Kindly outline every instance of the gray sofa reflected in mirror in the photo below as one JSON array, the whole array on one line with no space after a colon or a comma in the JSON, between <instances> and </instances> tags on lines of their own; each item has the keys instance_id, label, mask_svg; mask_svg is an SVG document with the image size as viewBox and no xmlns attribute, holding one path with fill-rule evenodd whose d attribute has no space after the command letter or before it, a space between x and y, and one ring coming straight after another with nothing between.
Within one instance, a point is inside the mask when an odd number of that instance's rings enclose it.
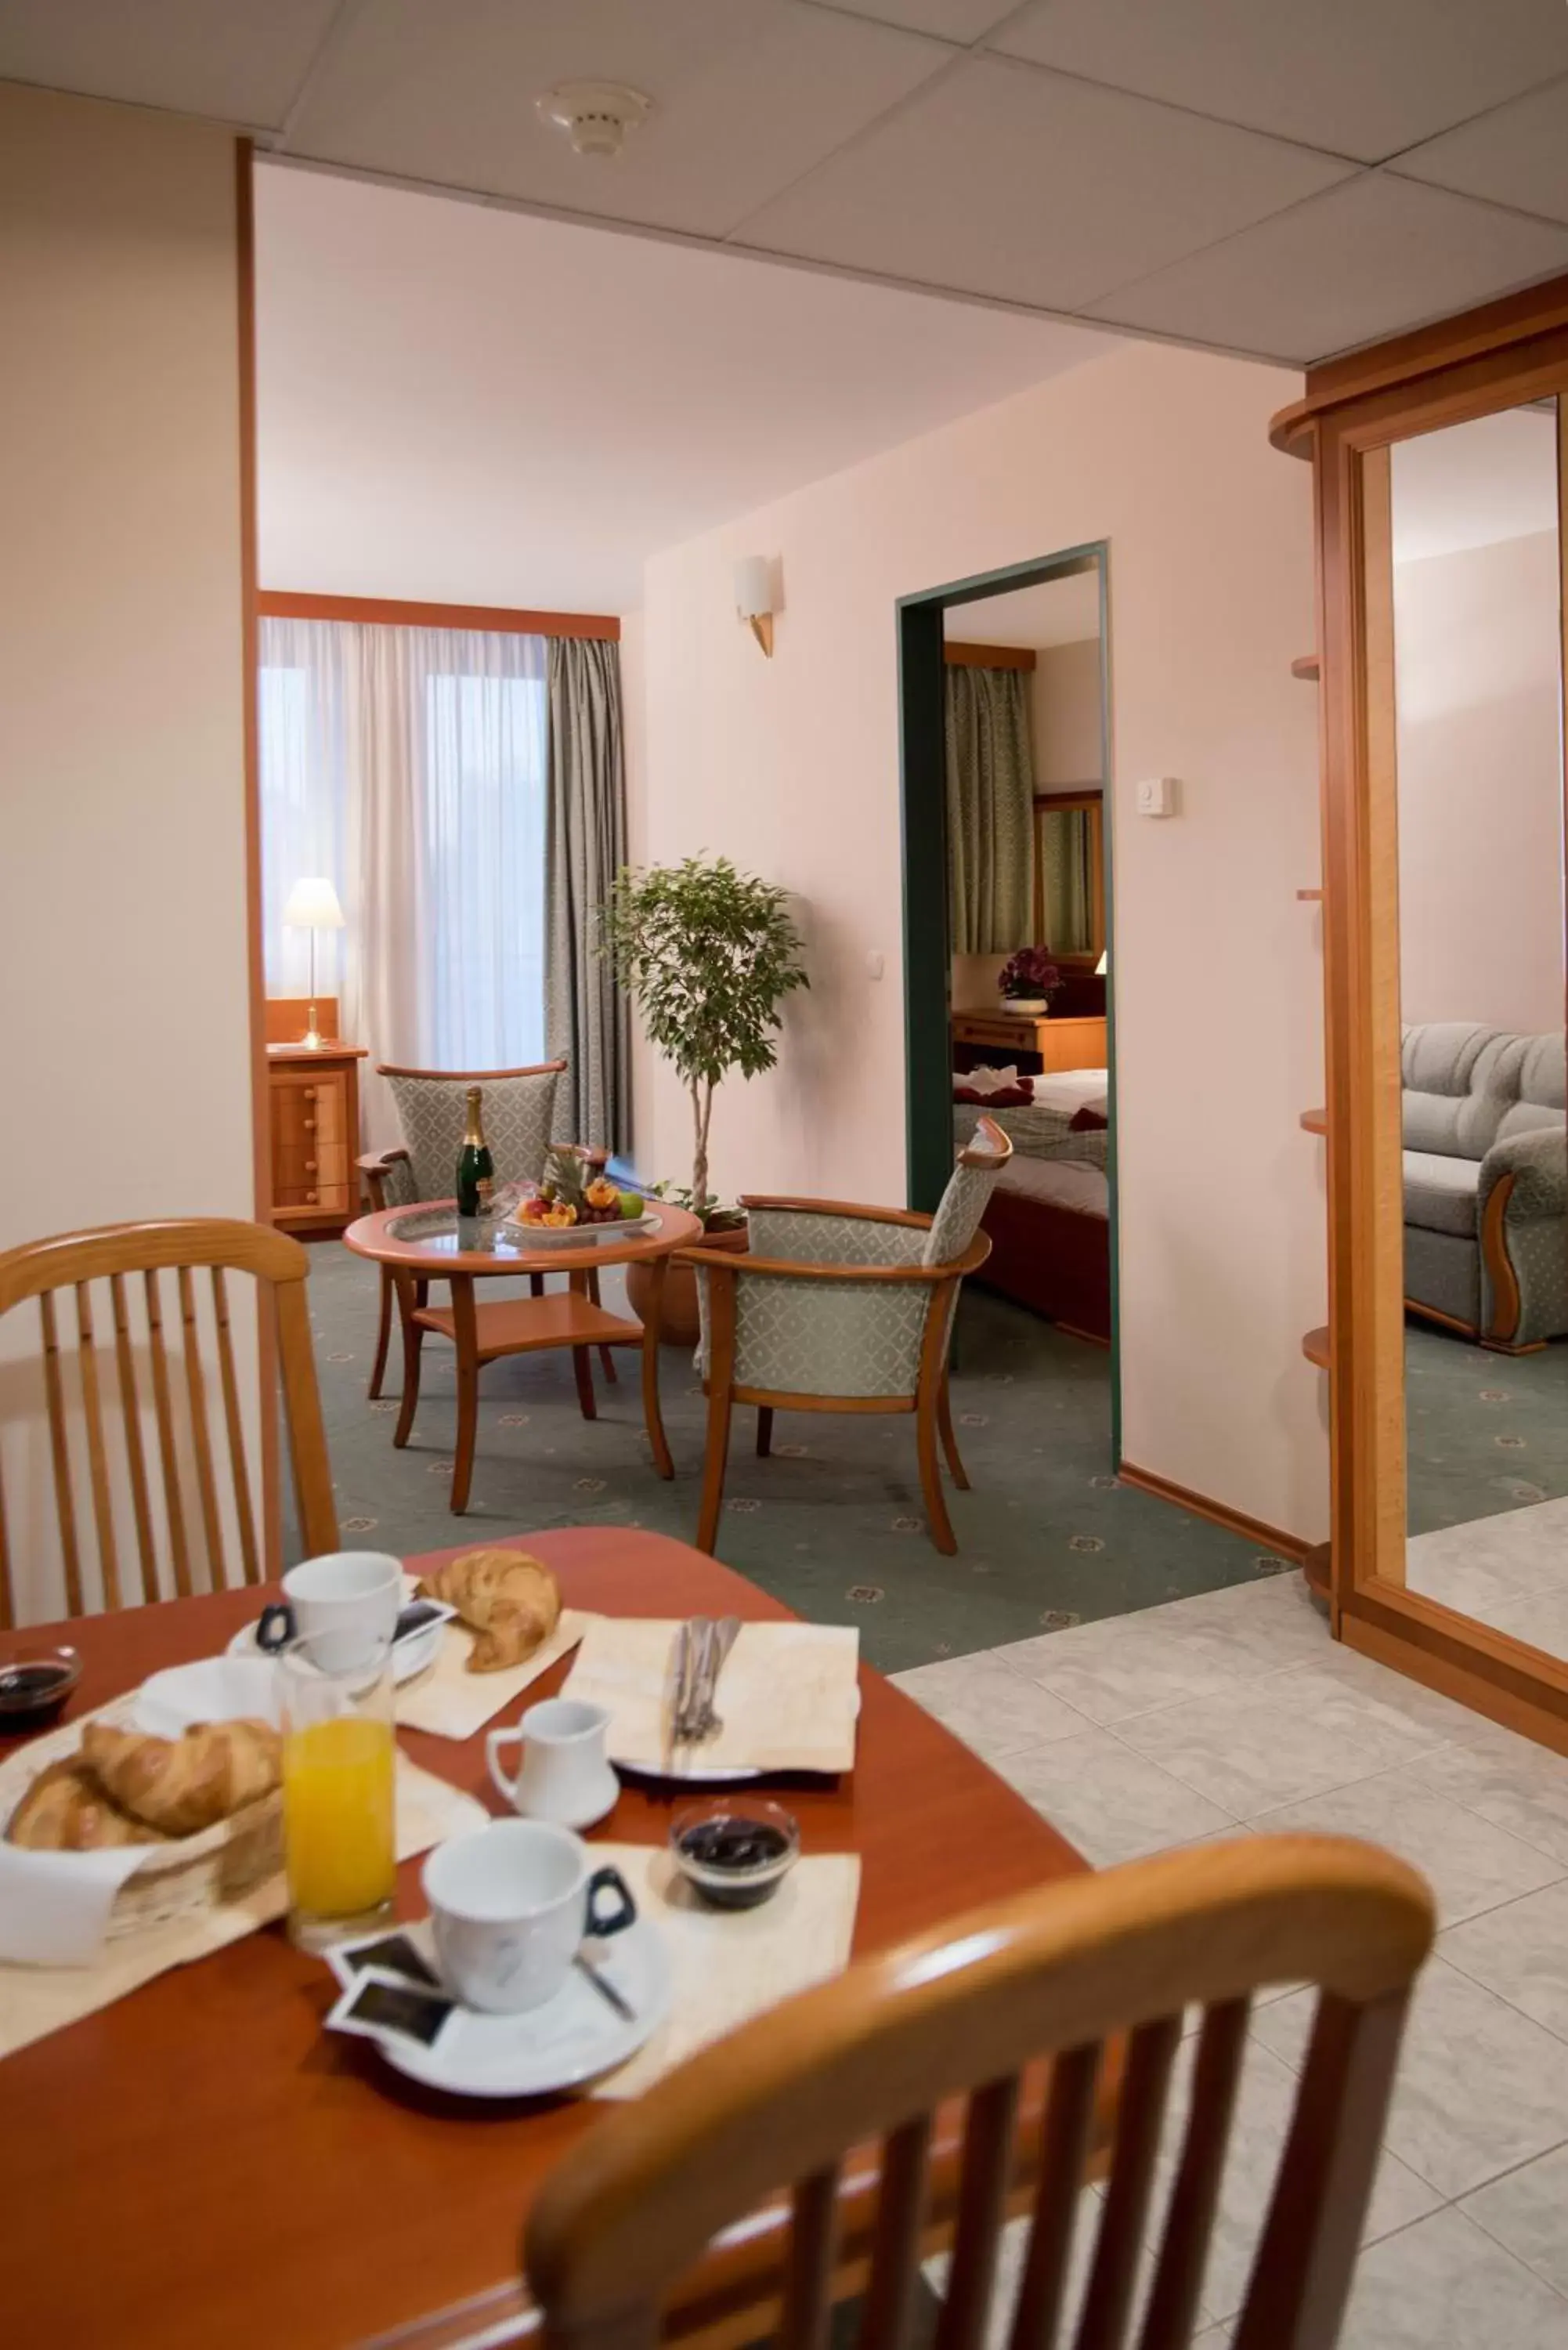
<instances>
[{"instance_id":1,"label":"gray sofa reflected in mirror","mask_svg":"<svg viewBox=\"0 0 1568 2350\"><path fill-rule=\"evenodd\" d=\"M1406 1303L1414 1312L1513 1352L1568 1334L1568 1108L1563 1035L1519 1035L1472 1023L1432 1023L1406 1027L1402 1045Z\"/></svg>"}]
</instances>

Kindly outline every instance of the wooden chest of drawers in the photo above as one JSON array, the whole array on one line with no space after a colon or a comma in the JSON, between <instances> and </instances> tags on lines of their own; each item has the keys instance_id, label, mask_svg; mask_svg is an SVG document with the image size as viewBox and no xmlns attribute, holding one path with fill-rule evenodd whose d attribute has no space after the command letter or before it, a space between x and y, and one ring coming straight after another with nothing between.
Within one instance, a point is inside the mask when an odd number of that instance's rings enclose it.
<instances>
[{"instance_id":1,"label":"wooden chest of drawers","mask_svg":"<svg viewBox=\"0 0 1568 2350\"><path fill-rule=\"evenodd\" d=\"M271 1126L272 1220L287 1230L341 1230L358 1211L357 1160L358 1150L358 1063L366 1051L334 1040L315 1050L297 1045L274 1045L267 1047Z\"/></svg>"},{"instance_id":2,"label":"wooden chest of drawers","mask_svg":"<svg viewBox=\"0 0 1568 2350\"><path fill-rule=\"evenodd\" d=\"M1036 1062L1041 1072L1106 1066L1107 1024L1105 1017L1050 1017L997 1012L954 1010L950 1030L954 1046L970 1048L999 1064Z\"/></svg>"}]
</instances>

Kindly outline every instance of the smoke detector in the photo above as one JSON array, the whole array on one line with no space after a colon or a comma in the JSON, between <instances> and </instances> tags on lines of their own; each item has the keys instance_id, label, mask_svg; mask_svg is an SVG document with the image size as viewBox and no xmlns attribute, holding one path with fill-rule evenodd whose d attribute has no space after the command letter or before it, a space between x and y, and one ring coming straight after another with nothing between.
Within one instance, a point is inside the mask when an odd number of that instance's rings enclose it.
<instances>
[{"instance_id":1,"label":"smoke detector","mask_svg":"<svg viewBox=\"0 0 1568 2350\"><path fill-rule=\"evenodd\" d=\"M536 109L543 120L566 132L577 155L612 157L619 153L628 133L636 129L654 108L650 98L630 87L596 80L576 80L558 85L537 99Z\"/></svg>"}]
</instances>

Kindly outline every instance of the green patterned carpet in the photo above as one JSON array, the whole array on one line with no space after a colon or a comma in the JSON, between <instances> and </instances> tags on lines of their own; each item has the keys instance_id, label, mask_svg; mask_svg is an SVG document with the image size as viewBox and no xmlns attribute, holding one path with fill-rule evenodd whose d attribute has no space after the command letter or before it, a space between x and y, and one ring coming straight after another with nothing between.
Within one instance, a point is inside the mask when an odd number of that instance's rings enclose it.
<instances>
[{"instance_id":1,"label":"green patterned carpet","mask_svg":"<svg viewBox=\"0 0 1568 2350\"><path fill-rule=\"evenodd\" d=\"M1554 1341L1542 1352L1509 1357L1411 1319L1407 1322L1407 1386L1408 1422L1408 1533L1417 1535L1568 1495L1568 1340Z\"/></svg>"},{"instance_id":2,"label":"green patterned carpet","mask_svg":"<svg viewBox=\"0 0 1568 2350\"><path fill-rule=\"evenodd\" d=\"M952 1409L973 1492L949 1493L960 1554L940 1558L923 1531L910 1419L777 1414L772 1460L754 1458L754 1415L737 1409L719 1555L801 1613L816 1620L857 1624L870 1661L890 1672L1279 1571L1250 1544L1116 1482L1109 1471L1109 1357L988 1293L971 1289L963 1300ZM472 1504L461 1521L446 1506L455 1414L451 1352L439 1338L427 1340L420 1410L408 1449L393 1451L399 1357L395 1343L387 1399L371 1406L365 1392L375 1342L376 1272L333 1242L314 1245L309 1295L343 1539L403 1554L574 1523L639 1525L691 1540L697 1519L706 1408L684 1355L663 1352L662 1405L678 1474L666 1484L648 1466L635 1350L621 1350L618 1386L597 1375L600 1418L590 1425L580 1417L567 1354L511 1358L484 1371ZM619 1275L605 1277L605 1305L620 1309ZM512 1284L493 1283L492 1298L512 1294Z\"/></svg>"}]
</instances>

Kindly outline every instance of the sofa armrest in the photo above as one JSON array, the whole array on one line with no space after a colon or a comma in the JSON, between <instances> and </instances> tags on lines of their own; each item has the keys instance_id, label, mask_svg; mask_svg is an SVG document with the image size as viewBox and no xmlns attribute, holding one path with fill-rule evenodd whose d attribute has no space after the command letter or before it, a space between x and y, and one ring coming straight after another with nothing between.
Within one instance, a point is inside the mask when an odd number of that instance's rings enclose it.
<instances>
[{"instance_id":1,"label":"sofa armrest","mask_svg":"<svg viewBox=\"0 0 1568 2350\"><path fill-rule=\"evenodd\" d=\"M1512 1177L1504 1213L1509 1225L1537 1219L1568 1216L1568 1124L1526 1129L1495 1144L1482 1161L1479 1185L1479 1204L1483 1216L1488 1199L1501 1180Z\"/></svg>"}]
</instances>

